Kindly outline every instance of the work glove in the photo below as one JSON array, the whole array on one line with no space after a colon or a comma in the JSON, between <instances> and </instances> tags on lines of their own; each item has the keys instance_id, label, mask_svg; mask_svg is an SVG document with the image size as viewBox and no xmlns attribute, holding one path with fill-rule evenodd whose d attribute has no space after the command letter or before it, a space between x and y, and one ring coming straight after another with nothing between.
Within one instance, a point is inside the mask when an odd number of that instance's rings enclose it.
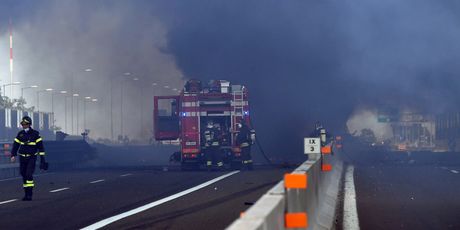
<instances>
[{"instance_id":1,"label":"work glove","mask_svg":"<svg viewBox=\"0 0 460 230\"><path fill-rule=\"evenodd\" d=\"M43 161L40 162L40 169L42 170L46 170L44 171L48 170L49 164L43 160Z\"/></svg>"}]
</instances>

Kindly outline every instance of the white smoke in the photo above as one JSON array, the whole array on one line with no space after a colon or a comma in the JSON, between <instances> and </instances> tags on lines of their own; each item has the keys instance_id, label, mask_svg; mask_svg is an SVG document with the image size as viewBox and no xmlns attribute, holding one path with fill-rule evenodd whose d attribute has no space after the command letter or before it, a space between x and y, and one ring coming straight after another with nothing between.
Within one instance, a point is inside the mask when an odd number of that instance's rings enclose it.
<instances>
[{"instance_id":1,"label":"white smoke","mask_svg":"<svg viewBox=\"0 0 460 230\"><path fill-rule=\"evenodd\" d=\"M373 110L365 109L358 109L353 112L352 116L348 120L346 124L349 132L350 133L356 136L360 135L363 129L369 129L373 131L378 142L379 141L383 141L389 139L393 137L392 129L389 123L382 123L378 122L378 115L377 111Z\"/></svg>"},{"instance_id":2,"label":"white smoke","mask_svg":"<svg viewBox=\"0 0 460 230\"><path fill-rule=\"evenodd\" d=\"M95 103L86 103L86 125L91 131L90 136L94 138L102 137L110 139L110 106L111 84L113 84L113 122L115 139L120 132L121 87L124 86L124 132L128 137L147 140L151 137L152 124L153 94L175 94L172 88L182 88L184 76L177 67L173 56L163 51L167 47L166 29L155 15L153 6L147 6L139 4L132 4L128 1L95 2L91 1L52 1L39 5L34 14L16 20L13 16L14 56L14 81L22 81L23 85L14 87L15 98L19 97L21 92L20 88L35 84L40 85L39 89L52 88L57 92L63 90L80 94L78 106L79 126L77 131L77 102L74 103L74 135L83 132L83 97L88 96L99 100ZM9 35L5 33L0 36L0 72L1 84L9 83ZM56 125L64 129L65 104L63 95L55 95L54 111L56 115ZM40 93L40 111L51 112L51 93ZM36 105L37 89L28 89L23 93L30 107ZM71 98L68 98L67 121L67 133L71 133ZM8 28L7 21L1 27ZM127 72L132 73L128 76L123 74ZM140 78L134 82L132 78ZM8 88L5 92L10 95ZM93 71L84 71L89 68ZM152 86L155 81L158 85ZM168 85L170 89L163 88Z\"/></svg>"}]
</instances>

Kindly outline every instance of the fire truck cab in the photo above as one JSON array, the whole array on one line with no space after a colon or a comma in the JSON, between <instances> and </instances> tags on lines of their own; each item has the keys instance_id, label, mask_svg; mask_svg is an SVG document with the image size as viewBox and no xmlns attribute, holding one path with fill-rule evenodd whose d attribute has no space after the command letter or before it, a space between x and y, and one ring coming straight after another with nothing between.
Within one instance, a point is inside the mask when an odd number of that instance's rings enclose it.
<instances>
[{"instance_id":1,"label":"fire truck cab","mask_svg":"<svg viewBox=\"0 0 460 230\"><path fill-rule=\"evenodd\" d=\"M214 80L209 82L209 84L204 86L199 80L189 80L181 91L179 95L171 96L154 96L154 131L155 139L159 141L170 140L178 140L180 144L180 151L175 154L176 160L181 162L182 169L197 169L204 165L206 157L204 154L205 143L203 135L207 124L210 120L220 125L222 135L221 152L225 163L230 165L233 169L241 167L240 149L236 142L236 136L239 131L237 124L243 121L250 126L250 119L248 99L248 90L242 85L233 85L229 82L224 80Z\"/></svg>"}]
</instances>

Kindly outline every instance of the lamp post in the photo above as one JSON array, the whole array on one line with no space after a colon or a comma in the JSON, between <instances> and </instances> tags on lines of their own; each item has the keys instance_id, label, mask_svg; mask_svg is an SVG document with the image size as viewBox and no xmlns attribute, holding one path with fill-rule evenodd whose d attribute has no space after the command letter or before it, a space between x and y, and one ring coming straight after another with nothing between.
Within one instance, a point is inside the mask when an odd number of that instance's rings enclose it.
<instances>
[{"instance_id":1,"label":"lamp post","mask_svg":"<svg viewBox=\"0 0 460 230\"><path fill-rule=\"evenodd\" d=\"M24 98L24 90L32 88L38 88L38 85L31 85L33 86L22 87L21 90L21 98Z\"/></svg>"},{"instance_id":2,"label":"lamp post","mask_svg":"<svg viewBox=\"0 0 460 230\"><path fill-rule=\"evenodd\" d=\"M51 94L52 98L51 96L52 113L52 126L54 130L55 128L55 122L54 105L54 95L57 94L65 94L68 92L64 90L54 93ZM65 112L66 114L67 110L65 107ZM65 117L65 121L66 119L68 117ZM63 98L66 100L66 97ZM65 105L66 107L66 102Z\"/></svg>"},{"instance_id":3,"label":"lamp post","mask_svg":"<svg viewBox=\"0 0 460 230\"><path fill-rule=\"evenodd\" d=\"M120 120L121 120L120 124L121 134L122 138L124 136L123 121L123 101L124 85L125 85L124 83L130 79L126 78L126 76L132 76L131 75L131 73L129 72L124 73L124 77L125 76L122 80L121 89L121 116ZM138 78L135 78L132 80L137 79L138 81Z\"/></svg>"},{"instance_id":4,"label":"lamp post","mask_svg":"<svg viewBox=\"0 0 460 230\"><path fill-rule=\"evenodd\" d=\"M96 102L99 100L94 98L88 97L83 98L85 99L84 102L84 127L85 133L87 129L86 122L86 103L89 102Z\"/></svg>"},{"instance_id":5,"label":"lamp post","mask_svg":"<svg viewBox=\"0 0 460 230\"><path fill-rule=\"evenodd\" d=\"M79 97L79 94L78 93L74 93L73 95L72 93L71 104L71 124L72 122L71 128L72 134L76 134L74 132L74 111L73 113L74 106L74 102L73 104L74 98ZM77 118L78 120L78 115Z\"/></svg>"},{"instance_id":6,"label":"lamp post","mask_svg":"<svg viewBox=\"0 0 460 230\"><path fill-rule=\"evenodd\" d=\"M21 82L17 81L15 82L14 82L2 85L3 87L3 96L6 96L6 91L5 93L6 87L6 86L10 86L17 85L21 84Z\"/></svg>"},{"instance_id":7,"label":"lamp post","mask_svg":"<svg viewBox=\"0 0 460 230\"><path fill-rule=\"evenodd\" d=\"M92 98L88 96L86 97L84 97L83 108L83 124L84 132L86 132L86 103L87 101L91 101Z\"/></svg>"},{"instance_id":8,"label":"lamp post","mask_svg":"<svg viewBox=\"0 0 460 230\"><path fill-rule=\"evenodd\" d=\"M54 90L51 88L49 88L47 89L37 91L37 112L40 112L39 103L39 97L40 93L45 92L50 92Z\"/></svg>"}]
</instances>

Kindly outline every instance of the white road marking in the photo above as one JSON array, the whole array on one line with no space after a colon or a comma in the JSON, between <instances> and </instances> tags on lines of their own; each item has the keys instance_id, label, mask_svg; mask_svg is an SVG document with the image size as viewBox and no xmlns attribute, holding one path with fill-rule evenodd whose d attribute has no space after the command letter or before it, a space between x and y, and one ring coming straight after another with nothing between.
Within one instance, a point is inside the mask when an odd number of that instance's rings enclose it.
<instances>
[{"instance_id":1,"label":"white road marking","mask_svg":"<svg viewBox=\"0 0 460 230\"><path fill-rule=\"evenodd\" d=\"M90 182L92 184L101 182L105 181L105 179L101 179L99 180L98 180Z\"/></svg>"},{"instance_id":2,"label":"white road marking","mask_svg":"<svg viewBox=\"0 0 460 230\"><path fill-rule=\"evenodd\" d=\"M11 199L13 200L9 200L0 202L0 205L3 204L9 203L19 200L17 199Z\"/></svg>"},{"instance_id":3,"label":"white road marking","mask_svg":"<svg viewBox=\"0 0 460 230\"><path fill-rule=\"evenodd\" d=\"M234 171L216 178L194 187L183 191L178 193L153 202L142 206L132 210L108 218L81 229L82 230L91 230L98 229L110 224L119 220L127 217L144 211L162 204L167 202L181 197L210 185L226 178L241 171Z\"/></svg>"},{"instance_id":4,"label":"white road marking","mask_svg":"<svg viewBox=\"0 0 460 230\"><path fill-rule=\"evenodd\" d=\"M133 174L130 173L126 174L120 175L120 177L124 177L132 175Z\"/></svg>"},{"instance_id":5,"label":"white road marking","mask_svg":"<svg viewBox=\"0 0 460 230\"><path fill-rule=\"evenodd\" d=\"M343 224L343 230L360 230L356 202L356 195L353 175L354 171L354 166L348 166L345 177L345 183L344 187L345 193L344 197Z\"/></svg>"},{"instance_id":6,"label":"white road marking","mask_svg":"<svg viewBox=\"0 0 460 230\"><path fill-rule=\"evenodd\" d=\"M50 193L53 193L62 191L70 189L71 188L65 187L67 188L62 188L50 191Z\"/></svg>"},{"instance_id":7,"label":"white road marking","mask_svg":"<svg viewBox=\"0 0 460 230\"><path fill-rule=\"evenodd\" d=\"M454 170L449 170L453 173L458 174L459 172L460 171Z\"/></svg>"}]
</instances>

